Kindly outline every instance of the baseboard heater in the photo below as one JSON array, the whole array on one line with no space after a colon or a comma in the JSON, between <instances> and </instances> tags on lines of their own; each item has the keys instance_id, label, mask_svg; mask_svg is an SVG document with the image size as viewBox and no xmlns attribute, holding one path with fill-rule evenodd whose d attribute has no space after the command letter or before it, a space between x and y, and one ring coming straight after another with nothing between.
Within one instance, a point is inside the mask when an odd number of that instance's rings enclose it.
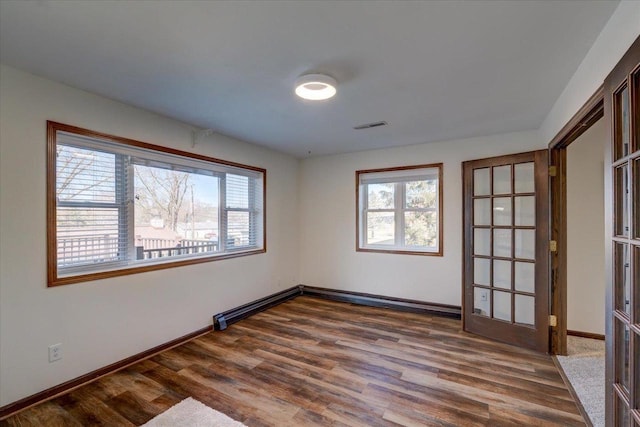
<instances>
[{"instance_id":1,"label":"baseboard heater","mask_svg":"<svg viewBox=\"0 0 640 427\"><path fill-rule=\"evenodd\" d=\"M257 313L296 297L301 294L300 287L296 286L274 294L216 315L213 318L214 330L224 330L229 325Z\"/></svg>"},{"instance_id":2,"label":"baseboard heater","mask_svg":"<svg viewBox=\"0 0 640 427\"><path fill-rule=\"evenodd\" d=\"M362 293L299 285L213 316L214 330L224 330L227 326L240 320L284 302L302 295L369 306L380 307L398 310L435 315L461 319L461 307L457 306L391 297Z\"/></svg>"}]
</instances>

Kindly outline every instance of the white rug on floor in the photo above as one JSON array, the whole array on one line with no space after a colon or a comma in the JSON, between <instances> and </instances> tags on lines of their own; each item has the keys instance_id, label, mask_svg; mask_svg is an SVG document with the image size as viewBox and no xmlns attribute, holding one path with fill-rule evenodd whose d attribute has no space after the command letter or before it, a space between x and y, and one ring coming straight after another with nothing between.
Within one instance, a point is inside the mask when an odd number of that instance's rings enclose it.
<instances>
[{"instance_id":1,"label":"white rug on floor","mask_svg":"<svg viewBox=\"0 0 640 427\"><path fill-rule=\"evenodd\" d=\"M224 414L213 409L194 399L189 397L154 418L141 427L247 427L240 422L236 421Z\"/></svg>"},{"instance_id":2,"label":"white rug on floor","mask_svg":"<svg viewBox=\"0 0 640 427\"><path fill-rule=\"evenodd\" d=\"M557 356L558 361L577 394L594 427L604 427L605 423L605 354L604 341L568 336L568 356Z\"/></svg>"}]
</instances>

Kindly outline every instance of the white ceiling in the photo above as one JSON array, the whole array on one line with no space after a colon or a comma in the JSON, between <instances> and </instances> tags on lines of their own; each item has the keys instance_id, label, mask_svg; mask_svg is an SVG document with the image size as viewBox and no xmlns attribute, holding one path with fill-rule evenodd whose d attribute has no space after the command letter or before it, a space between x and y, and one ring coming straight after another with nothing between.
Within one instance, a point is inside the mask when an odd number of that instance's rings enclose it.
<instances>
[{"instance_id":1,"label":"white ceiling","mask_svg":"<svg viewBox=\"0 0 640 427\"><path fill-rule=\"evenodd\" d=\"M197 126L302 157L404 145L538 128L619 2L615 1L265 1L0 1L0 60L8 65L178 119ZM315 103L299 99L293 95L293 81L306 72L325 72L338 80L338 95L331 100ZM365 130L352 130L358 124L386 120L390 126Z\"/></svg>"}]
</instances>

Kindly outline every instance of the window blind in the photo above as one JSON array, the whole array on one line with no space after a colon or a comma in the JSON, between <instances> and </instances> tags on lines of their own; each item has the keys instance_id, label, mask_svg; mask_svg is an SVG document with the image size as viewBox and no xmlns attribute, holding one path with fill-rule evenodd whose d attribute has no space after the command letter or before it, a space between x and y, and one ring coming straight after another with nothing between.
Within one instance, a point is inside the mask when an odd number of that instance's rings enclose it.
<instances>
[{"instance_id":1,"label":"window blind","mask_svg":"<svg viewBox=\"0 0 640 427\"><path fill-rule=\"evenodd\" d=\"M439 178L439 168L420 168L418 169L396 170L390 171L370 172L359 174L359 180L360 184L367 184L390 183L415 181L436 180Z\"/></svg>"},{"instance_id":2,"label":"window blind","mask_svg":"<svg viewBox=\"0 0 640 427\"><path fill-rule=\"evenodd\" d=\"M262 204L262 191L255 191L262 188L262 180L234 174L227 174L225 181L226 190L225 188L226 202L225 207L226 215L225 215L227 235L227 247L231 249L248 246L255 246L261 238L261 231L256 225L258 221Z\"/></svg>"},{"instance_id":3,"label":"window blind","mask_svg":"<svg viewBox=\"0 0 640 427\"><path fill-rule=\"evenodd\" d=\"M56 170L57 230L58 268L67 268L126 260L128 245L126 234L128 226L127 204L125 197L127 174L123 173L126 167L122 156L90 148L86 149L59 143L57 149Z\"/></svg>"}]
</instances>

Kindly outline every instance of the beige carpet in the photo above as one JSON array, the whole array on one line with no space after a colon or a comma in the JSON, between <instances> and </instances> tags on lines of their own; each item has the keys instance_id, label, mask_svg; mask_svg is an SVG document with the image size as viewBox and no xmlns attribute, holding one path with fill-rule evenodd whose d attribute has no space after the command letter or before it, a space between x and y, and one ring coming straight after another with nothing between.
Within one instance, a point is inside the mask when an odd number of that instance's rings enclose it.
<instances>
[{"instance_id":1,"label":"beige carpet","mask_svg":"<svg viewBox=\"0 0 640 427\"><path fill-rule=\"evenodd\" d=\"M154 418L141 427L246 427L245 425L209 407L194 399L189 397Z\"/></svg>"},{"instance_id":2,"label":"beige carpet","mask_svg":"<svg viewBox=\"0 0 640 427\"><path fill-rule=\"evenodd\" d=\"M604 427L605 423L605 345L604 341L568 336L568 356L557 356L558 361L577 394L594 427Z\"/></svg>"}]
</instances>

